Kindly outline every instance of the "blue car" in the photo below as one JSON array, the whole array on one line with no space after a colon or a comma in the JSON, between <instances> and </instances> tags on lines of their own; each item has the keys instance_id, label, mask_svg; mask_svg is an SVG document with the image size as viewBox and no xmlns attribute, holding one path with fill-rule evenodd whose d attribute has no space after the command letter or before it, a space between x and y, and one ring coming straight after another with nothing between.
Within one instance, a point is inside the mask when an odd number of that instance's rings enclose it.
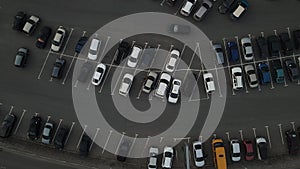
<instances>
[{"instance_id":1,"label":"blue car","mask_svg":"<svg viewBox=\"0 0 300 169\"><path fill-rule=\"evenodd\" d=\"M259 64L258 65L258 72L261 84L263 84L270 83L271 81L271 76L268 64L264 62Z\"/></svg>"},{"instance_id":2,"label":"blue car","mask_svg":"<svg viewBox=\"0 0 300 169\"><path fill-rule=\"evenodd\" d=\"M229 53L229 61L231 62L235 62L239 61L239 55L237 43L233 41L231 41L227 43L227 45Z\"/></svg>"},{"instance_id":3,"label":"blue car","mask_svg":"<svg viewBox=\"0 0 300 169\"><path fill-rule=\"evenodd\" d=\"M75 50L76 53L80 53L83 47L88 40L88 37L84 36L82 36L78 41L76 45Z\"/></svg>"}]
</instances>

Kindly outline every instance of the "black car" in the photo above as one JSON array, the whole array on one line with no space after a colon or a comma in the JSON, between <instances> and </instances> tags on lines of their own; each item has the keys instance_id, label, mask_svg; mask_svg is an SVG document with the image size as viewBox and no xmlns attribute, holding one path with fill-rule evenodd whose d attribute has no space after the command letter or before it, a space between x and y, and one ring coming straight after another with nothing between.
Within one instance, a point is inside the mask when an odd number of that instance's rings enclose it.
<instances>
[{"instance_id":1,"label":"black car","mask_svg":"<svg viewBox=\"0 0 300 169\"><path fill-rule=\"evenodd\" d=\"M65 59L57 58L54 64L54 68L53 66L51 77L56 78L61 78L64 67L66 63L66 60Z\"/></svg>"},{"instance_id":2,"label":"black car","mask_svg":"<svg viewBox=\"0 0 300 169\"><path fill-rule=\"evenodd\" d=\"M295 46L295 50L296 48L298 50L300 46L300 30L294 30L293 33L293 37Z\"/></svg>"},{"instance_id":3,"label":"black car","mask_svg":"<svg viewBox=\"0 0 300 169\"><path fill-rule=\"evenodd\" d=\"M25 24L26 20L26 14L24 12L20 11L14 16L14 18L13 29L18 31L22 31L23 28Z\"/></svg>"},{"instance_id":4,"label":"black car","mask_svg":"<svg viewBox=\"0 0 300 169\"><path fill-rule=\"evenodd\" d=\"M41 127L41 123L42 119L38 116L33 116L30 121L29 130L28 128L27 135L30 140L36 140L38 139Z\"/></svg>"},{"instance_id":5,"label":"black car","mask_svg":"<svg viewBox=\"0 0 300 169\"><path fill-rule=\"evenodd\" d=\"M83 47L88 40L88 37L84 36L80 37L80 38L77 43L75 47L75 51L76 53L80 53Z\"/></svg>"},{"instance_id":6,"label":"black car","mask_svg":"<svg viewBox=\"0 0 300 169\"><path fill-rule=\"evenodd\" d=\"M224 0L223 2L218 8L219 13L223 14L227 13L232 5L234 4L235 0Z\"/></svg>"},{"instance_id":7,"label":"black car","mask_svg":"<svg viewBox=\"0 0 300 169\"><path fill-rule=\"evenodd\" d=\"M12 114L7 114L4 119L1 125L0 132L0 137L1 137L5 138L10 136L15 122L16 120L16 116Z\"/></svg>"},{"instance_id":8,"label":"black car","mask_svg":"<svg viewBox=\"0 0 300 169\"><path fill-rule=\"evenodd\" d=\"M125 162L127 158L131 145L131 142L128 140L124 140L120 146L118 150L117 160L123 162Z\"/></svg>"},{"instance_id":9,"label":"black car","mask_svg":"<svg viewBox=\"0 0 300 169\"><path fill-rule=\"evenodd\" d=\"M281 45L279 37L275 35L272 35L267 38L268 40L269 52L272 58L273 57L278 57L279 55L279 53L281 49Z\"/></svg>"},{"instance_id":10,"label":"black car","mask_svg":"<svg viewBox=\"0 0 300 169\"><path fill-rule=\"evenodd\" d=\"M26 64L27 59L29 54L29 50L26 48L23 47L19 48L15 57L14 62L14 66L19 67L24 67Z\"/></svg>"},{"instance_id":11,"label":"black car","mask_svg":"<svg viewBox=\"0 0 300 169\"><path fill-rule=\"evenodd\" d=\"M284 61L286 69L287 69L288 74L291 81L297 81L299 78L299 70L297 66L293 60L292 59L288 59Z\"/></svg>"},{"instance_id":12,"label":"black car","mask_svg":"<svg viewBox=\"0 0 300 169\"><path fill-rule=\"evenodd\" d=\"M117 50L117 55L114 60L114 63L118 65L119 65L124 58L126 58L130 51L131 47L129 43L124 41L122 41L119 46Z\"/></svg>"},{"instance_id":13,"label":"black car","mask_svg":"<svg viewBox=\"0 0 300 169\"><path fill-rule=\"evenodd\" d=\"M57 132L57 134L54 140L54 144L55 148L59 149L63 149L64 147L65 142L68 134L69 133L69 129L66 127L63 126L59 128Z\"/></svg>"},{"instance_id":14,"label":"black car","mask_svg":"<svg viewBox=\"0 0 300 169\"><path fill-rule=\"evenodd\" d=\"M176 1L177 0L166 0L166 2L168 5L173 7L175 5Z\"/></svg>"},{"instance_id":15,"label":"black car","mask_svg":"<svg viewBox=\"0 0 300 169\"><path fill-rule=\"evenodd\" d=\"M269 57L269 53L267 41L265 37L259 36L256 40L257 45L259 50L260 55L259 56L264 59L268 57Z\"/></svg>"},{"instance_id":16,"label":"black car","mask_svg":"<svg viewBox=\"0 0 300 169\"><path fill-rule=\"evenodd\" d=\"M84 134L81 140L79 148L80 156L85 157L87 157L89 152L89 151L92 141L88 135Z\"/></svg>"},{"instance_id":17,"label":"black car","mask_svg":"<svg viewBox=\"0 0 300 169\"><path fill-rule=\"evenodd\" d=\"M290 38L288 33L282 33L279 35L281 42L282 50L284 55L288 56L293 54L293 44Z\"/></svg>"},{"instance_id":18,"label":"black car","mask_svg":"<svg viewBox=\"0 0 300 169\"><path fill-rule=\"evenodd\" d=\"M50 27L46 26L44 26L41 30L36 42L36 47L43 49L47 44L47 42L51 34L52 30Z\"/></svg>"},{"instance_id":19,"label":"black car","mask_svg":"<svg viewBox=\"0 0 300 169\"><path fill-rule=\"evenodd\" d=\"M299 150L299 138L297 133L293 130L288 130L290 131L286 131L285 134L287 141L287 143L289 154L293 155L297 155Z\"/></svg>"},{"instance_id":20,"label":"black car","mask_svg":"<svg viewBox=\"0 0 300 169\"><path fill-rule=\"evenodd\" d=\"M81 82L86 82L88 77L91 75L91 71L93 70L93 66L90 62L86 62L85 64L84 62L80 70L77 80Z\"/></svg>"}]
</instances>

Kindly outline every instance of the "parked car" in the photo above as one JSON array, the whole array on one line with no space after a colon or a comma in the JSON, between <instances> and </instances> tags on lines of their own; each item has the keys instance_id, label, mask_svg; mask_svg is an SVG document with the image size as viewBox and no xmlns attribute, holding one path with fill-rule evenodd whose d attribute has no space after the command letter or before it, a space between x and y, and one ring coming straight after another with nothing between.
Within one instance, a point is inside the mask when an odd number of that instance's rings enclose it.
<instances>
[{"instance_id":1,"label":"parked car","mask_svg":"<svg viewBox=\"0 0 300 169\"><path fill-rule=\"evenodd\" d=\"M293 60L291 59L287 59L284 61L285 65L285 66L287 70L289 77L291 81L295 81L299 80L299 70L297 66Z\"/></svg>"},{"instance_id":2,"label":"parked car","mask_svg":"<svg viewBox=\"0 0 300 169\"><path fill-rule=\"evenodd\" d=\"M33 15L31 16L27 19L25 24L23 28L23 32L24 32L28 35L32 35L34 31L38 25L40 21L40 18L36 16Z\"/></svg>"},{"instance_id":3,"label":"parked car","mask_svg":"<svg viewBox=\"0 0 300 169\"><path fill-rule=\"evenodd\" d=\"M256 139L256 143L258 158L260 160L266 160L268 157L268 151L267 140L263 137L257 137Z\"/></svg>"},{"instance_id":4,"label":"parked car","mask_svg":"<svg viewBox=\"0 0 300 169\"><path fill-rule=\"evenodd\" d=\"M174 103L178 103L177 102L180 96L180 90L181 84L181 80L177 79L173 79L170 89L170 92L168 98L168 102L176 104Z\"/></svg>"},{"instance_id":5,"label":"parked car","mask_svg":"<svg viewBox=\"0 0 300 169\"><path fill-rule=\"evenodd\" d=\"M293 37L294 41L295 49L298 50L300 46L300 30L294 30L293 33Z\"/></svg>"},{"instance_id":6,"label":"parked car","mask_svg":"<svg viewBox=\"0 0 300 169\"><path fill-rule=\"evenodd\" d=\"M83 47L86 43L88 41L88 37L84 36L80 37L80 38L77 43L75 47L75 51L76 53L80 53Z\"/></svg>"},{"instance_id":7,"label":"parked car","mask_svg":"<svg viewBox=\"0 0 300 169\"><path fill-rule=\"evenodd\" d=\"M124 41L122 41L119 45L118 49L117 50L116 57L114 59L114 63L119 65L124 58L126 58L130 51L130 47L131 48L129 43Z\"/></svg>"},{"instance_id":8,"label":"parked car","mask_svg":"<svg viewBox=\"0 0 300 169\"><path fill-rule=\"evenodd\" d=\"M102 63L101 63L99 64L98 64L95 70L92 80L92 84L96 86L100 84L105 74L106 70L106 65Z\"/></svg>"},{"instance_id":9,"label":"parked car","mask_svg":"<svg viewBox=\"0 0 300 169\"><path fill-rule=\"evenodd\" d=\"M168 90L168 86L169 86L171 80L171 76L167 73L162 73L159 79L158 87L156 91L155 96L162 98L166 95L166 91Z\"/></svg>"},{"instance_id":10,"label":"parked car","mask_svg":"<svg viewBox=\"0 0 300 169\"><path fill-rule=\"evenodd\" d=\"M254 88L258 87L258 78L257 78L254 66L251 64L247 65L246 66L245 64L244 69L246 76L247 81L250 88Z\"/></svg>"},{"instance_id":11,"label":"parked car","mask_svg":"<svg viewBox=\"0 0 300 169\"><path fill-rule=\"evenodd\" d=\"M244 139L243 142L245 150L245 159L246 161L250 161L254 160L255 156L254 154L254 150L252 141L248 139Z\"/></svg>"},{"instance_id":12,"label":"parked car","mask_svg":"<svg viewBox=\"0 0 300 169\"><path fill-rule=\"evenodd\" d=\"M63 149L65 144L65 142L69 133L69 129L66 127L62 126L58 129L57 134L53 142L55 147L55 148L59 149Z\"/></svg>"},{"instance_id":13,"label":"parked car","mask_svg":"<svg viewBox=\"0 0 300 169\"><path fill-rule=\"evenodd\" d=\"M268 37L268 40L269 52L272 58L273 57L278 57L279 55L279 53L281 49L281 45L279 37L275 35L272 35Z\"/></svg>"},{"instance_id":14,"label":"parked car","mask_svg":"<svg viewBox=\"0 0 300 169\"><path fill-rule=\"evenodd\" d=\"M128 154L132 144L129 140L123 140L122 144L121 142L119 149L118 147L118 152L117 159L118 161L125 162L127 158Z\"/></svg>"},{"instance_id":15,"label":"parked car","mask_svg":"<svg viewBox=\"0 0 300 169\"><path fill-rule=\"evenodd\" d=\"M170 27L169 32L175 34L188 34L192 31L191 30L190 26L186 25L175 24L171 24Z\"/></svg>"},{"instance_id":16,"label":"parked car","mask_svg":"<svg viewBox=\"0 0 300 169\"><path fill-rule=\"evenodd\" d=\"M22 47L20 48L19 48L16 54L14 61L14 66L19 67L24 67L26 64L29 53L29 49Z\"/></svg>"},{"instance_id":17,"label":"parked car","mask_svg":"<svg viewBox=\"0 0 300 169\"><path fill-rule=\"evenodd\" d=\"M217 59L217 63L220 64L224 64L224 53L222 47L222 45L220 44L213 44L213 48L215 51Z\"/></svg>"},{"instance_id":18,"label":"parked car","mask_svg":"<svg viewBox=\"0 0 300 169\"><path fill-rule=\"evenodd\" d=\"M52 123L48 122L47 122L44 127L42 137L42 143L46 144L50 144L52 140L52 135L53 129L54 127Z\"/></svg>"},{"instance_id":19,"label":"parked car","mask_svg":"<svg viewBox=\"0 0 300 169\"><path fill-rule=\"evenodd\" d=\"M66 30L61 26L60 25L56 32L52 41L51 50L55 52L59 52L63 43L64 39L66 35Z\"/></svg>"},{"instance_id":20,"label":"parked car","mask_svg":"<svg viewBox=\"0 0 300 169\"><path fill-rule=\"evenodd\" d=\"M251 40L249 37L245 37L241 39L242 49L243 47L242 53L243 51L244 58L246 61L250 61L253 60L253 50Z\"/></svg>"},{"instance_id":21,"label":"parked car","mask_svg":"<svg viewBox=\"0 0 300 169\"><path fill-rule=\"evenodd\" d=\"M233 162L237 162L241 160L241 153L239 141L237 139L234 139L230 140L231 158L231 159Z\"/></svg>"},{"instance_id":22,"label":"parked car","mask_svg":"<svg viewBox=\"0 0 300 169\"><path fill-rule=\"evenodd\" d=\"M17 31L22 31L23 28L25 24L26 20L26 13L21 11L19 11L14 17L13 27L12 28Z\"/></svg>"},{"instance_id":23,"label":"parked car","mask_svg":"<svg viewBox=\"0 0 300 169\"><path fill-rule=\"evenodd\" d=\"M204 84L206 92L206 93L210 94L215 91L215 86L213 77L212 73L203 73Z\"/></svg>"},{"instance_id":24,"label":"parked car","mask_svg":"<svg viewBox=\"0 0 300 169\"><path fill-rule=\"evenodd\" d=\"M152 48L149 48L145 50L144 49L141 61L141 67L144 68L149 68L151 65L156 52L156 49Z\"/></svg>"},{"instance_id":25,"label":"parked car","mask_svg":"<svg viewBox=\"0 0 300 169\"><path fill-rule=\"evenodd\" d=\"M218 8L219 13L223 14L227 13L229 9L233 4L235 0L223 0L223 2Z\"/></svg>"},{"instance_id":26,"label":"parked car","mask_svg":"<svg viewBox=\"0 0 300 169\"><path fill-rule=\"evenodd\" d=\"M284 83L285 79L284 75L284 71L282 67L281 61L279 60L273 60L272 62L274 70L273 74L273 78L276 83Z\"/></svg>"},{"instance_id":27,"label":"parked car","mask_svg":"<svg viewBox=\"0 0 300 169\"><path fill-rule=\"evenodd\" d=\"M92 143L92 141L88 135L84 134L81 139L79 147L79 150L80 156L85 157L87 157L90 149L90 147Z\"/></svg>"},{"instance_id":28,"label":"parked car","mask_svg":"<svg viewBox=\"0 0 300 169\"><path fill-rule=\"evenodd\" d=\"M212 149L214 160L215 161L214 164L215 168L220 168L225 169L227 168L227 164L226 155L224 144L222 139L218 138L214 138L213 140L212 138Z\"/></svg>"},{"instance_id":29,"label":"parked car","mask_svg":"<svg viewBox=\"0 0 300 169\"><path fill-rule=\"evenodd\" d=\"M186 0L180 11L180 13L184 16L189 16L193 8L197 1L198 0Z\"/></svg>"},{"instance_id":30,"label":"parked car","mask_svg":"<svg viewBox=\"0 0 300 169\"><path fill-rule=\"evenodd\" d=\"M154 147L150 147L149 152L148 168L149 169L157 169L157 160L158 152L158 148Z\"/></svg>"},{"instance_id":31,"label":"parked car","mask_svg":"<svg viewBox=\"0 0 300 169\"><path fill-rule=\"evenodd\" d=\"M142 52L142 48L136 45L134 46L133 47L133 48L129 56L129 58L127 62L127 65L132 68L136 67L136 66L138 62L138 58L141 52Z\"/></svg>"},{"instance_id":32,"label":"parked car","mask_svg":"<svg viewBox=\"0 0 300 169\"><path fill-rule=\"evenodd\" d=\"M203 0L203 1L200 7L197 11L193 16L194 19L198 21L202 20L208 12L212 7L213 5L211 1L209 0Z\"/></svg>"},{"instance_id":33,"label":"parked car","mask_svg":"<svg viewBox=\"0 0 300 169\"><path fill-rule=\"evenodd\" d=\"M101 40L97 38L93 38L90 44L89 50L88 53L88 59L93 60L93 61L97 60L98 54L101 44L102 41Z\"/></svg>"},{"instance_id":34,"label":"parked car","mask_svg":"<svg viewBox=\"0 0 300 169\"><path fill-rule=\"evenodd\" d=\"M193 142L193 150L194 158L195 166L198 167L203 167L205 164L204 156L203 152L202 143L201 141L197 141Z\"/></svg>"},{"instance_id":35,"label":"parked car","mask_svg":"<svg viewBox=\"0 0 300 169\"><path fill-rule=\"evenodd\" d=\"M285 132L286 139L287 141L288 151L290 155L297 155L299 150L299 137L297 133L293 130L289 130Z\"/></svg>"},{"instance_id":36,"label":"parked car","mask_svg":"<svg viewBox=\"0 0 300 169\"><path fill-rule=\"evenodd\" d=\"M119 91L119 94L125 96L127 96L130 90L134 77L132 74L126 73L123 77Z\"/></svg>"},{"instance_id":37,"label":"parked car","mask_svg":"<svg viewBox=\"0 0 300 169\"><path fill-rule=\"evenodd\" d=\"M263 63L259 63L258 66L258 74L260 81L261 85L262 84L270 83L271 81L271 76L269 68L269 65L265 62L261 62Z\"/></svg>"},{"instance_id":38,"label":"parked car","mask_svg":"<svg viewBox=\"0 0 300 169\"><path fill-rule=\"evenodd\" d=\"M16 120L16 116L12 114L7 114L4 118L3 122L1 123L0 132L0 137L5 138L10 136L12 132L12 130L14 126Z\"/></svg>"},{"instance_id":39,"label":"parked car","mask_svg":"<svg viewBox=\"0 0 300 169\"><path fill-rule=\"evenodd\" d=\"M279 34L279 35L281 42L282 50L284 55L287 56L292 55L293 53L293 44L290 38L288 33L284 32L286 33L283 33Z\"/></svg>"},{"instance_id":40,"label":"parked car","mask_svg":"<svg viewBox=\"0 0 300 169\"><path fill-rule=\"evenodd\" d=\"M86 63L83 63L78 76L77 80L81 82L86 82L88 77L90 77L93 67L92 63L88 62L84 62Z\"/></svg>"},{"instance_id":41,"label":"parked car","mask_svg":"<svg viewBox=\"0 0 300 169\"><path fill-rule=\"evenodd\" d=\"M57 58L54 64L52 71L51 77L55 78L59 78L58 79L62 77L62 75L66 62L66 60L61 58Z\"/></svg>"},{"instance_id":42,"label":"parked car","mask_svg":"<svg viewBox=\"0 0 300 169\"><path fill-rule=\"evenodd\" d=\"M27 133L27 137L31 140L37 140L39 136L41 125L41 123L42 119L38 116L33 116L30 121L29 127Z\"/></svg>"},{"instance_id":43,"label":"parked car","mask_svg":"<svg viewBox=\"0 0 300 169\"><path fill-rule=\"evenodd\" d=\"M158 75L158 73L152 71L151 70L148 74L146 79L144 83L142 91L146 93L150 93L155 87Z\"/></svg>"},{"instance_id":44,"label":"parked car","mask_svg":"<svg viewBox=\"0 0 300 169\"><path fill-rule=\"evenodd\" d=\"M227 46L229 53L229 61L231 62L235 62L239 61L239 53L237 43L234 41L229 41L231 42L227 42Z\"/></svg>"},{"instance_id":45,"label":"parked car","mask_svg":"<svg viewBox=\"0 0 300 169\"><path fill-rule=\"evenodd\" d=\"M265 37L259 36L256 40L257 45L259 50L260 55L259 56L264 59L270 56L269 52L268 45L267 41Z\"/></svg>"},{"instance_id":46,"label":"parked car","mask_svg":"<svg viewBox=\"0 0 300 169\"><path fill-rule=\"evenodd\" d=\"M231 14L231 18L232 20L236 20L238 19L246 12L249 5L248 1L246 0L239 0L238 5L233 8L233 12Z\"/></svg>"},{"instance_id":47,"label":"parked car","mask_svg":"<svg viewBox=\"0 0 300 169\"><path fill-rule=\"evenodd\" d=\"M169 169L173 168L172 167L173 155L174 157L174 151L172 147L164 147L162 162L162 168Z\"/></svg>"},{"instance_id":48,"label":"parked car","mask_svg":"<svg viewBox=\"0 0 300 169\"><path fill-rule=\"evenodd\" d=\"M166 0L166 2L169 6L173 7L175 4L177 0Z\"/></svg>"},{"instance_id":49,"label":"parked car","mask_svg":"<svg viewBox=\"0 0 300 169\"><path fill-rule=\"evenodd\" d=\"M46 26L44 26L41 30L36 42L35 46L36 44L36 48L37 47L42 49L46 47L48 40L51 34L52 30L50 27Z\"/></svg>"},{"instance_id":50,"label":"parked car","mask_svg":"<svg viewBox=\"0 0 300 169\"><path fill-rule=\"evenodd\" d=\"M176 63L179 57L180 53L177 49L173 49L170 54L170 56L165 68L167 72L173 72L175 69Z\"/></svg>"},{"instance_id":51,"label":"parked car","mask_svg":"<svg viewBox=\"0 0 300 169\"><path fill-rule=\"evenodd\" d=\"M233 89L238 90L243 88L242 75L242 69L239 67L234 67L231 69L232 77L233 85Z\"/></svg>"}]
</instances>

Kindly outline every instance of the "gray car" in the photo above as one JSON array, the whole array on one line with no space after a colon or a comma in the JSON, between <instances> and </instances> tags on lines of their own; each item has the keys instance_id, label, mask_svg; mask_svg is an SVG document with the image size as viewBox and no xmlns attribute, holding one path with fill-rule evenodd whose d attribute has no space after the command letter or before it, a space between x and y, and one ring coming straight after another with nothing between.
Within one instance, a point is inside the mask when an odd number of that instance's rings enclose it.
<instances>
[{"instance_id":1,"label":"gray car","mask_svg":"<svg viewBox=\"0 0 300 169\"><path fill-rule=\"evenodd\" d=\"M215 51L217 59L218 64L224 64L224 53L222 47L222 45L220 44L213 44L213 48Z\"/></svg>"},{"instance_id":2,"label":"gray car","mask_svg":"<svg viewBox=\"0 0 300 169\"><path fill-rule=\"evenodd\" d=\"M26 48L23 47L19 48L17 53L15 57L14 64L16 67L24 67L26 64L27 59L29 52L30 51Z\"/></svg>"},{"instance_id":3,"label":"gray car","mask_svg":"<svg viewBox=\"0 0 300 169\"><path fill-rule=\"evenodd\" d=\"M204 17L208 12L210 8L212 8L213 5L211 1L209 0L203 0L203 1L200 7L196 13L195 13L193 17L194 19L199 21L203 19Z\"/></svg>"},{"instance_id":4,"label":"gray car","mask_svg":"<svg viewBox=\"0 0 300 169\"><path fill-rule=\"evenodd\" d=\"M186 25L172 24L170 26L170 33L179 34L189 34L191 30L190 26Z\"/></svg>"},{"instance_id":5,"label":"gray car","mask_svg":"<svg viewBox=\"0 0 300 169\"><path fill-rule=\"evenodd\" d=\"M245 65L244 68L246 74L246 78L249 86L250 88L254 88L258 87L258 80L255 70L254 66L251 64L249 65Z\"/></svg>"},{"instance_id":6,"label":"gray car","mask_svg":"<svg viewBox=\"0 0 300 169\"><path fill-rule=\"evenodd\" d=\"M52 135L53 125L52 123L47 122L44 127L42 137L42 143L46 144L50 144L52 139Z\"/></svg>"}]
</instances>

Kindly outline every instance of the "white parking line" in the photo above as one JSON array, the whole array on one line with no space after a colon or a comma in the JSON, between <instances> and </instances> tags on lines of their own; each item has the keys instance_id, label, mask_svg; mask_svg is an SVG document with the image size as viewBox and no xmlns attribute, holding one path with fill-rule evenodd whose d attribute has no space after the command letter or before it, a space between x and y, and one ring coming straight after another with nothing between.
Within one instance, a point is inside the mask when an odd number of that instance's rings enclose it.
<instances>
[{"instance_id":1,"label":"white parking line","mask_svg":"<svg viewBox=\"0 0 300 169\"><path fill-rule=\"evenodd\" d=\"M282 124L278 124L280 135L281 139L281 143L284 144L283 134L282 129Z\"/></svg>"},{"instance_id":2,"label":"white parking line","mask_svg":"<svg viewBox=\"0 0 300 169\"><path fill-rule=\"evenodd\" d=\"M165 137L160 137L160 143L162 143L162 142L164 138Z\"/></svg>"},{"instance_id":3,"label":"white parking line","mask_svg":"<svg viewBox=\"0 0 300 169\"><path fill-rule=\"evenodd\" d=\"M102 154L103 154L107 146L109 140L112 134L112 130L110 130L109 133L109 135L102 150Z\"/></svg>"},{"instance_id":4,"label":"white parking line","mask_svg":"<svg viewBox=\"0 0 300 169\"><path fill-rule=\"evenodd\" d=\"M159 4L162 6L164 5L165 1L166 0L161 0L163 1Z\"/></svg>"},{"instance_id":5,"label":"white parking line","mask_svg":"<svg viewBox=\"0 0 300 169\"><path fill-rule=\"evenodd\" d=\"M52 140L55 140L55 138L57 134L59 128L63 120L64 119L59 119L59 123L56 130Z\"/></svg>"},{"instance_id":6,"label":"white parking line","mask_svg":"<svg viewBox=\"0 0 300 169\"><path fill-rule=\"evenodd\" d=\"M135 134L135 137L131 145L130 149L128 153L128 155L130 155L135 143L138 136L138 134Z\"/></svg>"},{"instance_id":7,"label":"white parking line","mask_svg":"<svg viewBox=\"0 0 300 169\"><path fill-rule=\"evenodd\" d=\"M269 126L265 126L267 135L270 148L272 147L271 144L271 140L269 130Z\"/></svg>"},{"instance_id":8,"label":"white parking line","mask_svg":"<svg viewBox=\"0 0 300 169\"><path fill-rule=\"evenodd\" d=\"M148 137L145 144L141 154L141 156L143 156L146 148L147 148L148 144L149 144L150 136L148 136Z\"/></svg>"},{"instance_id":9,"label":"white parking line","mask_svg":"<svg viewBox=\"0 0 300 169\"><path fill-rule=\"evenodd\" d=\"M271 89L272 89L276 88L274 87L272 75L270 75L270 77L271 81L270 79ZM267 56L267 63L270 69L270 61Z\"/></svg>"},{"instance_id":10,"label":"white parking line","mask_svg":"<svg viewBox=\"0 0 300 169\"><path fill-rule=\"evenodd\" d=\"M91 151L93 145L98 134L100 130L100 128L97 128L96 131L95 136L94 134L93 140L90 146L89 151Z\"/></svg>"},{"instance_id":11,"label":"white parking line","mask_svg":"<svg viewBox=\"0 0 300 169\"><path fill-rule=\"evenodd\" d=\"M69 131L65 142L64 145L66 145L66 143L67 143L71 133L75 124L75 122L72 122L72 124Z\"/></svg>"},{"instance_id":12,"label":"white parking line","mask_svg":"<svg viewBox=\"0 0 300 169\"><path fill-rule=\"evenodd\" d=\"M223 97L220 85L218 71L217 67L215 64L215 69L217 82L219 91L219 97Z\"/></svg>"},{"instance_id":13,"label":"white parking line","mask_svg":"<svg viewBox=\"0 0 300 169\"><path fill-rule=\"evenodd\" d=\"M24 109L21 116L16 128L14 132L14 134L15 136L18 130L22 120L26 112L26 110Z\"/></svg>"},{"instance_id":14,"label":"white parking line","mask_svg":"<svg viewBox=\"0 0 300 169\"><path fill-rule=\"evenodd\" d=\"M253 129L253 133L255 138L257 137L256 132L256 128L251 128Z\"/></svg>"},{"instance_id":15,"label":"white parking line","mask_svg":"<svg viewBox=\"0 0 300 169\"><path fill-rule=\"evenodd\" d=\"M74 85L75 89L77 86L79 81L77 79Z\"/></svg>"},{"instance_id":16,"label":"white parking line","mask_svg":"<svg viewBox=\"0 0 300 169\"><path fill-rule=\"evenodd\" d=\"M62 54L64 53L67 46L69 42L69 41L74 29L72 27L71 30L69 34L66 42L63 49L59 58L61 59L63 56Z\"/></svg>"},{"instance_id":17,"label":"white parking line","mask_svg":"<svg viewBox=\"0 0 300 169\"><path fill-rule=\"evenodd\" d=\"M37 79L39 80L41 77L43 71L45 67L47 61L51 52L51 49L49 49L49 50L43 64Z\"/></svg>"},{"instance_id":18,"label":"white parking line","mask_svg":"<svg viewBox=\"0 0 300 169\"><path fill-rule=\"evenodd\" d=\"M159 51L161 45L159 43L156 49L155 54L152 61L150 65L151 68L153 64L155 59L156 59L158 51ZM149 100L152 100L152 96L154 96L150 94L149 96ZM147 74L152 70L149 69L147 73Z\"/></svg>"},{"instance_id":19,"label":"white parking line","mask_svg":"<svg viewBox=\"0 0 300 169\"><path fill-rule=\"evenodd\" d=\"M203 140L203 136L200 135L199 138L199 140L202 144Z\"/></svg>"},{"instance_id":20,"label":"white parking line","mask_svg":"<svg viewBox=\"0 0 300 169\"><path fill-rule=\"evenodd\" d=\"M258 76L257 65L254 53L253 51L253 60L255 71L256 76ZM248 33L248 35L250 39L252 44L253 44L253 38L250 33L249 35ZM258 85L258 91L261 91L261 86L259 82Z\"/></svg>"},{"instance_id":21,"label":"white parking line","mask_svg":"<svg viewBox=\"0 0 300 169\"><path fill-rule=\"evenodd\" d=\"M84 128L82 132L76 147L77 150L79 146L83 136L86 130L87 126L88 125L84 125Z\"/></svg>"},{"instance_id":22,"label":"white parking line","mask_svg":"<svg viewBox=\"0 0 300 169\"><path fill-rule=\"evenodd\" d=\"M198 81L201 75L201 71L200 70L196 79L196 82L193 87L192 91L193 91L189 99L189 101L193 101L192 97L193 98L194 91L196 88L197 85L198 87ZM199 99L201 99L201 96L199 92ZM196 99L194 99L194 100L198 100Z\"/></svg>"},{"instance_id":23,"label":"white parking line","mask_svg":"<svg viewBox=\"0 0 300 169\"><path fill-rule=\"evenodd\" d=\"M115 153L113 154L117 154L117 153L122 142L123 138L125 134L125 132L122 132L122 135L117 147Z\"/></svg>"},{"instance_id":24,"label":"white parking line","mask_svg":"<svg viewBox=\"0 0 300 169\"><path fill-rule=\"evenodd\" d=\"M48 116L47 119L46 123L48 123L51 117L52 116Z\"/></svg>"},{"instance_id":25,"label":"white parking line","mask_svg":"<svg viewBox=\"0 0 300 169\"><path fill-rule=\"evenodd\" d=\"M224 50L225 48L225 54L228 66L226 67L228 67L228 71L231 84L232 84L231 70L231 66L230 65L228 53L226 43L226 39L225 38L221 39L223 40ZM236 95L234 90L232 87L232 95Z\"/></svg>"},{"instance_id":26,"label":"white parking line","mask_svg":"<svg viewBox=\"0 0 300 169\"><path fill-rule=\"evenodd\" d=\"M188 65L188 66L187 70L183 79L183 81L185 81L189 71L194 58L196 54L196 52L198 49L199 47L200 49L200 46L198 42L197 41L195 49L193 50L193 54L191 59Z\"/></svg>"},{"instance_id":27,"label":"white parking line","mask_svg":"<svg viewBox=\"0 0 300 169\"><path fill-rule=\"evenodd\" d=\"M243 131L241 130L239 130L241 140L243 141L244 139L243 135Z\"/></svg>"},{"instance_id":28,"label":"white parking line","mask_svg":"<svg viewBox=\"0 0 300 169\"><path fill-rule=\"evenodd\" d=\"M79 54L75 52L73 56L70 64L67 71L62 83L64 85L70 71L72 67L72 65L75 59L78 55Z\"/></svg>"},{"instance_id":29,"label":"white parking line","mask_svg":"<svg viewBox=\"0 0 300 169\"><path fill-rule=\"evenodd\" d=\"M295 122L293 121L291 122L290 122L292 126L294 132L296 130L295 127Z\"/></svg>"},{"instance_id":30,"label":"white parking line","mask_svg":"<svg viewBox=\"0 0 300 169\"><path fill-rule=\"evenodd\" d=\"M187 1L185 0L184 0L177 10L174 14L175 15L177 15L180 10L185 2Z\"/></svg>"},{"instance_id":31,"label":"white parking line","mask_svg":"<svg viewBox=\"0 0 300 169\"><path fill-rule=\"evenodd\" d=\"M242 69L242 72L244 72L243 68L244 62L243 64L243 59L240 46L239 37L237 36L235 36L236 41L238 49L239 56L241 69ZM245 73L242 73L242 77L243 79L246 92L246 93L250 93L249 92L246 81Z\"/></svg>"},{"instance_id":32,"label":"white parking line","mask_svg":"<svg viewBox=\"0 0 300 169\"><path fill-rule=\"evenodd\" d=\"M228 132L225 133L227 136L228 141L230 141L230 133Z\"/></svg>"},{"instance_id":33,"label":"white parking line","mask_svg":"<svg viewBox=\"0 0 300 169\"><path fill-rule=\"evenodd\" d=\"M14 108L14 106L11 106L10 110L8 114L11 115Z\"/></svg>"},{"instance_id":34,"label":"white parking line","mask_svg":"<svg viewBox=\"0 0 300 169\"><path fill-rule=\"evenodd\" d=\"M105 54L106 49L111 37L109 36L107 36L107 40L106 41L103 49L99 59L98 61L99 64L101 61L100 59L103 58L104 52Z\"/></svg>"}]
</instances>

